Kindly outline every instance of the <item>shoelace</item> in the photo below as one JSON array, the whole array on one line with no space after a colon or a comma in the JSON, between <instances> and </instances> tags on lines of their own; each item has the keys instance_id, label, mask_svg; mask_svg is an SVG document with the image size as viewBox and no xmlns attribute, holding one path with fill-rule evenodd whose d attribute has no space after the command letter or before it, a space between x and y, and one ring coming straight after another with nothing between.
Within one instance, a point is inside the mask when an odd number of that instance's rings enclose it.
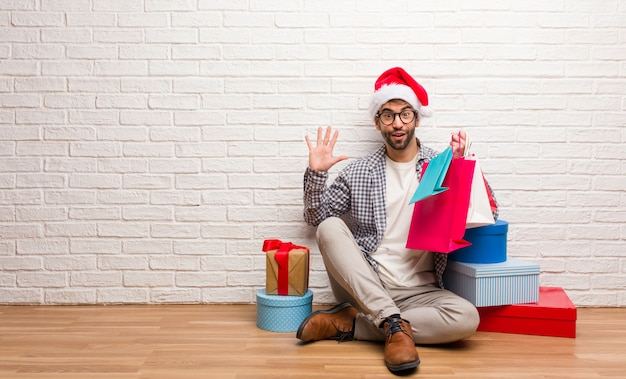
<instances>
[{"instance_id":1,"label":"shoelace","mask_svg":"<svg viewBox=\"0 0 626 379\"><path fill-rule=\"evenodd\" d=\"M397 332L403 332L403 331L400 324L402 320L398 318L390 318L387 322L387 326L390 333L389 334L390 336L396 333Z\"/></svg>"},{"instance_id":2,"label":"shoelace","mask_svg":"<svg viewBox=\"0 0 626 379\"><path fill-rule=\"evenodd\" d=\"M343 332L339 331L336 338L338 343L351 341L353 338L353 332L351 331Z\"/></svg>"},{"instance_id":3,"label":"shoelace","mask_svg":"<svg viewBox=\"0 0 626 379\"><path fill-rule=\"evenodd\" d=\"M341 328L336 325L334 326L337 330L336 339L339 343L353 340L354 336L354 322L353 325L352 329L346 330L348 331L341 330Z\"/></svg>"}]
</instances>

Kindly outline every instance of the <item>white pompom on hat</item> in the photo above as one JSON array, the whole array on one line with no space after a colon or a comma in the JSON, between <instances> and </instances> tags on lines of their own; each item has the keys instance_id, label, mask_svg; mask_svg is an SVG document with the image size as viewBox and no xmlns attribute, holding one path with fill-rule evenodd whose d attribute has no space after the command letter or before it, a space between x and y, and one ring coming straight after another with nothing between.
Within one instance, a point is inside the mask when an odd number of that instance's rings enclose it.
<instances>
[{"instance_id":1,"label":"white pompom on hat","mask_svg":"<svg viewBox=\"0 0 626 379\"><path fill-rule=\"evenodd\" d=\"M380 107L389 101L395 99L400 99L405 101L411 105L418 112L421 117L428 117L432 115L432 112L428 105L428 95L425 89L412 77L403 69L399 67L395 67L386 71L376 80L374 88L375 90L370 103L369 112L371 117L374 118Z\"/></svg>"}]
</instances>

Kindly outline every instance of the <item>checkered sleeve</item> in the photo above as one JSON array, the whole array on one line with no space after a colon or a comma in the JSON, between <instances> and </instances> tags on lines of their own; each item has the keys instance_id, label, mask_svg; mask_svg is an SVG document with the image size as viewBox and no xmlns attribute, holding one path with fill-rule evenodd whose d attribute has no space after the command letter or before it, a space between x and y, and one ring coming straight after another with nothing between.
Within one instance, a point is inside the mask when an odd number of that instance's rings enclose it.
<instances>
[{"instance_id":1,"label":"checkered sleeve","mask_svg":"<svg viewBox=\"0 0 626 379\"><path fill-rule=\"evenodd\" d=\"M307 168L304 175L304 192L303 196L304 204L304 219L309 225L316 226L329 217L337 217L341 216L349 210L351 205L350 187L343 171L335 180L330 187L326 185L329 176L327 172L323 172L317 171Z\"/></svg>"}]
</instances>

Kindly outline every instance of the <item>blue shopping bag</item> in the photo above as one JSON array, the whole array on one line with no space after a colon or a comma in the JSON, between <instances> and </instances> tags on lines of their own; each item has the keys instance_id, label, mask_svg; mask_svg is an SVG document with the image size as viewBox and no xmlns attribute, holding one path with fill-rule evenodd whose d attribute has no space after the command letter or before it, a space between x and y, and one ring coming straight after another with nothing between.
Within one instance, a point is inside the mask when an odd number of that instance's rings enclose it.
<instances>
[{"instance_id":1,"label":"blue shopping bag","mask_svg":"<svg viewBox=\"0 0 626 379\"><path fill-rule=\"evenodd\" d=\"M453 150L449 147L428 162L428 166L423 174L418 186L409 204L412 204L426 198L446 191L448 188L442 186L443 182L452 160L453 154Z\"/></svg>"}]
</instances>

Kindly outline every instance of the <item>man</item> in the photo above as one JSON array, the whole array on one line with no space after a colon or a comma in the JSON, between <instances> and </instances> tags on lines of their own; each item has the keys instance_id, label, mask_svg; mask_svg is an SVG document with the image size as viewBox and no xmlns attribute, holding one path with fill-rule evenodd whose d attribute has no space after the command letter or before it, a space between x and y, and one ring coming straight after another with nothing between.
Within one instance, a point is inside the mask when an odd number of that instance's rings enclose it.
<instances>
[{"instance_id":1,"label":"man","mask_svg":"<svg viewBox=\"0 0 626 379\"><path fill-rule=\"evenodd\" d=\"M326 185L329 168L348 157L332 155L339 134L328 127L325 132L319 127L315 146L306 136L309 153L309 165L304 176L304 217L306 222L317 227L317 242L327 270L334 295L341 303L333 308L312 313L300 325L296 336L303 341L310 342L325 339L385 341L384 360L389 370L396 373L414 369L421 363L414 344L448 343L473 335L480 319L477 310L470 302L442 288L442 276L448 255L409 249L405 247L413 209L409 202L417 187L423 163L435 157L437 152L421 143L414 135L420 119L430 115L427 92L402 68L397 67L386 71L377 79L369 112L385 143L374 153L353 162L343 169L331 185ZM461 132L452 135L450 144L456 157L464 154L466 134Z\"/></svg>"}]
</instances>

